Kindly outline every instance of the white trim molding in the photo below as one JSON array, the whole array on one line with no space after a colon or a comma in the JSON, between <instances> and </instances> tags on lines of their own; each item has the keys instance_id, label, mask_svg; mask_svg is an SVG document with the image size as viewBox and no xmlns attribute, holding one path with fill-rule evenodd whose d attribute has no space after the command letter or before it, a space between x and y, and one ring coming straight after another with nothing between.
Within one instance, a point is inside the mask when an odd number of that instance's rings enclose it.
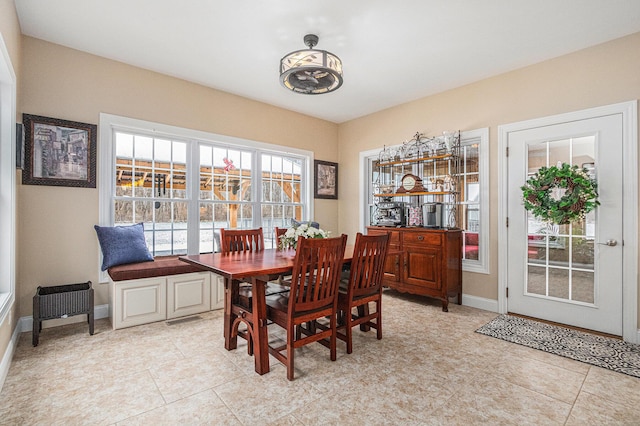
<instances>
[{"instance_id":1,"label":"white trim molding","mask_svg":"<svg viewBox=\"0 0 640 426\"><path fill-rule=\"evenodd\" d=\"M463 271L468 272L490 274L490 252L489 248L490 228L490 205L489 168L489 128L483 128L475 130L461 132L461 145L464 146L479 140L478 152L480 189L480 226L479 251L480 255L478 260L467 259L463 260Z\"/></svg>"},{"instance_id":2,"label":"white trim molding","mask_svg":"<svg viewBox=\"0 0 640 426\"><path fill-rule=\"evenodd\" d=\"M3 201L0 205L0 253L0 325L4 322L10 313L15 300L16 285L15 281L16 247L16 170L16 102L17 96L16 77L9 53L1 33L0 36L0 174L0 197Z\"/></svg>"},{"instance_id":3,"label":"white trim molding","mask_svg":"<svg viewBox=\"0 0 640 426\"><path fill-rule=\"evenodd\" d=\"M492 312L498 312L498 300L490 299L464 294L462 296L462 305L484 310Z\"/></svg>"},{"instance_id":4,"label":"white trim molding","mask_svg":"<svg viewBox=\"0 0 640 426\"><path fill-rule=\"evenodd\" d=\"M17 346L18 341L20 333L19 322L14 329L12 336L8 344L4 354L0 363L0 392L1 392L5 381L8 374L15 350Z\"/></svg>"},{"instance_id":5,"label":"white trim molding","mask_svg":"<svg viewBox=\"0 0 640 426\"><path fill-rule=\"evenodd\" d=\"M507 229L506 225L508 202L508 163L506 153L510 133L532 128L553 125L559 123L617 114L622 115L623 135L623 216L623 287L622 302L623 340L632 343L640 342L638 327L638 175L637 167L638 159L638 132L637 100L546 117L498 126L498 139L499 159L498 180L499 184L498 207L498 312L505 314L508 310L506 294L507 282Z\"/></svg>"}]
</instances>

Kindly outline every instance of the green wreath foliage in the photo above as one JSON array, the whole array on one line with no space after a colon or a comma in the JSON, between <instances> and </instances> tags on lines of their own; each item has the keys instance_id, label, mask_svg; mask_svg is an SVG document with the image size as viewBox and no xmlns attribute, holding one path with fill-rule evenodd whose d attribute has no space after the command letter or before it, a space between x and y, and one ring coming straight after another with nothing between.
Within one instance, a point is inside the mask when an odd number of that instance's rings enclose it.
<instances>
[{"instance_id":1,"label":"green wreath foliage","mask_svg":"<svg viewBox=\"0 0 640 426\"><path fill-rule=\"evenodd\" d=\"M590 178L586 169L562 163L561 166L541 167L537 173L528 179L525 185L521 187L525 209L532 212L534 216L542 220L562 225L581 219L600 204L598 200L597 183L594 179ZM565 191L559 198L553 193Z\"/></svg>"}]
</instances>

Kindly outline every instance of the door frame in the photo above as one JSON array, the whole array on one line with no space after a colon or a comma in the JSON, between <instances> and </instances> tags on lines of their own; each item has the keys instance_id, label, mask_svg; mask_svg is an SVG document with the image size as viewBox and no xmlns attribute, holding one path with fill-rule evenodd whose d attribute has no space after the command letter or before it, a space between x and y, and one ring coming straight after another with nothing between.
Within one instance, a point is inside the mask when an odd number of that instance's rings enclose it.
<instances>
[{"instance_id":1,"label":"door frame","mask_svg":"<svg viewBox=\"0 0 640 426\"><path fill-rule=\"evenodd\" d=\"M508 167L507 148L510 133L528 129L616 114L621 114L623 122L623 196L625 201L623 205L623 287L622 327L624 341L635 343L640 342L640 330L638 330L638 282L637 278L638 270L637 264L638 260L638 152L637 147L638 139L637 100L626 102L507 124L498 126L498 180L499 184L498 209L498 312L508 313L508 300L506 296L508 257L508 230L507 226L508 192Z\"/></svg>"}]
</instances>

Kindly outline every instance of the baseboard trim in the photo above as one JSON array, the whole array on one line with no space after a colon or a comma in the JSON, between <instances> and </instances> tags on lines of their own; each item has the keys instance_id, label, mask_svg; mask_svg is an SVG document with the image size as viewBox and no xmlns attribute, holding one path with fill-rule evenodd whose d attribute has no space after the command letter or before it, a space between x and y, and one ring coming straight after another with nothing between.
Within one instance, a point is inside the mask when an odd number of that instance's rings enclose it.
<instances>
[{"instance_id":1,"label":"baseboard trim","mask_svg":"<svg viewBox=\"0 0 640 426\"><path fill-rule=\"evenodd\" d=\"M11 363L19 337L20 333L18 325L14 329L12 336L8 344L5 352L0 363L0 392L1 392L5 381L9 371Z\"/></svg>"},{"instance_id":2,"label":"baseboard trim","mask_svg":"<svg viewBox=\"0 0 640 426\"><path fill-rule=\"evenodd\" d=\"M27 316L19 318L17 330L19 328L21 332L28 332L32 331L33 323L33 316ZM109 305L107 304L100 305L94 306L94 319L100 319L109 317ZM81 322L81 319L75 319L75 317L71 317L73 318L68 318L66 324L77 322ZM83 316L77 316L80 318ZM50 320L53 321L58 321L56 320Z\"/></svg>"},{"instance_id":3,"label":"baseboard trim","mask_svg":"<svg viewBox=\"0 0 640 426\"><path fill-rule=\"evenodd\" d=\"M492 312L498 312L498 301L493 299L489 299L475 296L464 294L462 296L462 303L463 305L472 307Z\"/></svg>"}]
</instances>

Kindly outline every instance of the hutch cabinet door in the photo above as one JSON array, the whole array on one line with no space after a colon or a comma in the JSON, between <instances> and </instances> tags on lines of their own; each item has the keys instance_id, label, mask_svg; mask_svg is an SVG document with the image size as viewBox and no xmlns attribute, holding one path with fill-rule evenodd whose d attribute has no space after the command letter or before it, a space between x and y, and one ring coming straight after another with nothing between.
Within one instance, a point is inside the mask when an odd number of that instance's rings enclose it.
<instances>
[{"instance_id":1,"label":"hutch cabinet door","mask_svg":"<svg viewBox=\"0 0 640 426\"><path fill-rule=\"evenodd\" d=\"M405 246L405 259L403 271L403 281L408 284L415 285L420 287L438 292L442 290L442 281L440 276L442 261L442 249L438 247L419 247Z\"/></svg>"}]
</instances>

